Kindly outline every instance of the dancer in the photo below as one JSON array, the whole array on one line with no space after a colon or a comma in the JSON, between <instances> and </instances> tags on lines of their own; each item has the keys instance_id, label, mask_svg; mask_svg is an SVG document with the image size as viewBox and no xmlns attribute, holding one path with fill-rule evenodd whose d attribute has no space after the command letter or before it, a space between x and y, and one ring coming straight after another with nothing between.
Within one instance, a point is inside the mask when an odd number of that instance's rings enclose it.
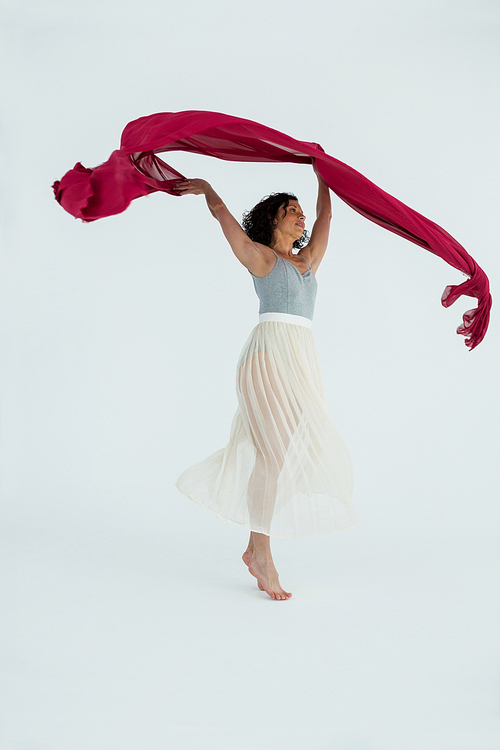
<instances>
[{"instance_id":1,"label":"dancer","mask_svg":"<svg viewBox=\"0 0 500 750\"><path fill-rule=\"evenodd\" d=\"M317 286L315 275L327 248L331 215L329 190L312 163L318 179L317 215L309 240L305 231L305 216L296 196L286 193L276 193L264 199L243 217L243 229L208 182L202 179L180 180L174 188L179 195L205 195L209 210L218 221L235 255L251 274L260 301L259 322L244 346L237 365L237 383L238 407L227 446L184 472L177 482L178 489L219 516L250 529L250 538L243 559L261 589L274 599L286 600L292 595L281 587L270 549L270 536L292 537L357 526L357 518L352 502L352 471L350 458L344 443L327 411L325 396L311 329Z\"/></svg>"},{"instance_id":2,"label":"dancer","mask_svg":"<svg viewBox=\"0 0 500 750\"><path fill-rule=\"evenodd\" d=\"M351 502L352 476L349 455L328 414L311 331L316 285L315 275L327 245L330 210L328 187L362 216L437 255L468 277L462 283L445 287L441 300L446 308L463 295L478 299L477 307L465 312L458 330L471 350L478 346L487 331L492 301L487 277L481 267L447 231L376 186L357 171L327 153L318 143L298 140L259 123L219 112L193 111L156 113L130 122L123 131L120 146L106 162L92 169L78 163L53 185L55 197L65 210L86 222L121 213L133 200L157 191L178 194L205 194L210 210L219 222L237 258L251 272L260 303L259 322L247 341L239 359L237 373L238 407L227 446L183 473L176 484L182 492L214 513L252 531L244 559L261 586L274 598L289 598L279 583L270 552L269 536L291 537L356 526L356 515ZM303 231L305 218L295 196L274 193L245 215L244 232L206 180L188 180L157 156L170 151L187 151L230 161L312 163L319 182L317 218L308 244Z\"/></svg>"}]
</instances>

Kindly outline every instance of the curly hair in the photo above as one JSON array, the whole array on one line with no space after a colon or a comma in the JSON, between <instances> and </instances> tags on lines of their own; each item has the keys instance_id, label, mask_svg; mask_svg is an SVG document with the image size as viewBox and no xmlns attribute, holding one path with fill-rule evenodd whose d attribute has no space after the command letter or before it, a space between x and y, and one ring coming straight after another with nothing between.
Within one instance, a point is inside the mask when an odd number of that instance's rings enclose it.
<instances>
[{"instance_id":1,"label":"curly hair","mask_svg":"<svg viewBox=\"0 0 500 750\"><path fill-rule=\"evenodd\" d=\"M277 215L280 208L284 204L285 211L291 200L297 200L296 196L290 193L274 193L264 198L250 210L244 212L242 220L242 227L245 232L252 240L268 246L272 245L274 233L273 223ZM294 249L300 249L307 244L309 237L309 233L305 230L300 238L293 243Z\"/></svg>"}]
</instances>

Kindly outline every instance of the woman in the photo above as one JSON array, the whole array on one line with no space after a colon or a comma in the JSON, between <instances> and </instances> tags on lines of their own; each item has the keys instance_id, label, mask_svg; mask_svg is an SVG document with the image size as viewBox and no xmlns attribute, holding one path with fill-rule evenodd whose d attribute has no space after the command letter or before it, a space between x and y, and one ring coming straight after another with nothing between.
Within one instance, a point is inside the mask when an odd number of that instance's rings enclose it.
<instances>
[{"instance_id":1,"label":"woman","mask_svg":"<svg viewBox=\"0 0 500 750\"><path fill-rule=\"evenodd\" d=\"M324 390L314 345L311 328L317 285L315 275L327 248L331 215L329 190L312 164L318 180L317 216L308 243L303 211L295 196L284 193L273 194L245 214L242 228L207 181L199 179L178 181L175 188L179 195L204 194L210 211L218 221L235 255L251 274L260 301L259 322L243 348L237 367L237 390L239 406L233 421L228 445L184 472L176 486L186 495L218 515L250 529L250 541L242 558L261 589L274 599L286 600L292 595L281 587L270 549L270 536L295 537L307 534L354 527L358 524L352 501L352 470L348 452L327 411Z\"/></svg>"}]
</instances>

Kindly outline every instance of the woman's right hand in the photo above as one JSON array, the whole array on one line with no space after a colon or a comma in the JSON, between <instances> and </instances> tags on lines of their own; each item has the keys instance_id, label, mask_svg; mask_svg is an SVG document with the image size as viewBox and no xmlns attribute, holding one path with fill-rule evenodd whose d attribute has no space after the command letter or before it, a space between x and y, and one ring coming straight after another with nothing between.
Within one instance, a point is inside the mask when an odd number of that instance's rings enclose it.
<instances>
[{"instance_id":1,"label":"woman's right hand","mask_svg":"<svg viewBox=\"0 0 500 750\"><path fill-rule=\"evenodd\" d=\"M172 189L173 193L180 196L189 194L198 195L203 194L205 196L208 208L214 217L218 218L217 212L221 207L225 207L223 202L220 197L216 194L211 185L205 180L197 178L195 179L180 179L172 185Z\"/></svg>"},{"instance_id":2,"label":"woman's right hand","mask_svg":"<svg viewBox=\"0 0 500 750\"><path fill-rule=\"evenodd\" d=\"M192 194L196 195L205 194L210 187L210 184L205 180L197 178L193 179L180 180L173 185L173 189L177 195L182 195Z\"/></svg>"}]
</instances>

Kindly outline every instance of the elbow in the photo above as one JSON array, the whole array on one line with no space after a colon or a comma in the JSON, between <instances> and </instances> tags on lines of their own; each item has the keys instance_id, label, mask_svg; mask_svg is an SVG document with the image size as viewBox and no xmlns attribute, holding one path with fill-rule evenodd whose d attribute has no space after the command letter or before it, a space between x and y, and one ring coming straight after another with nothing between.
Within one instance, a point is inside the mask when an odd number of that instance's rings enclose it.
<instances>
[{"instance_id":1,"label":"elbow","mask_svg":"<svg viewBox=\"0 0 500 750\"><path fill-rule=\"evenodd\" d=\"M222 201L212 204L209 205L209 209L212 215L217 219L219 219L221 211L227 207L225 205Z\"/></svg>"},{"instance_id":2,"label":"elbow","mask_svg":"<svg viewBox=\"0 0 500 750\"><path fill-rule=\"evenodd\" d=\"M218 218L218 214L226 208L225 204L221 201L214 204L210 205L210 209L213 215L217 218Z\"/></svg>"},{"instance_id":3,"label":"elbow","mask_svg":"<svg viewBox=\"0 0 500 750\"><path fill-rule=\"evenodd\" d=\"M325 220L326 221L330 222L332 218L332 212L329 208L328 210L323 210L317 213L317 219Z\"/></svg>"}]
</instances>

